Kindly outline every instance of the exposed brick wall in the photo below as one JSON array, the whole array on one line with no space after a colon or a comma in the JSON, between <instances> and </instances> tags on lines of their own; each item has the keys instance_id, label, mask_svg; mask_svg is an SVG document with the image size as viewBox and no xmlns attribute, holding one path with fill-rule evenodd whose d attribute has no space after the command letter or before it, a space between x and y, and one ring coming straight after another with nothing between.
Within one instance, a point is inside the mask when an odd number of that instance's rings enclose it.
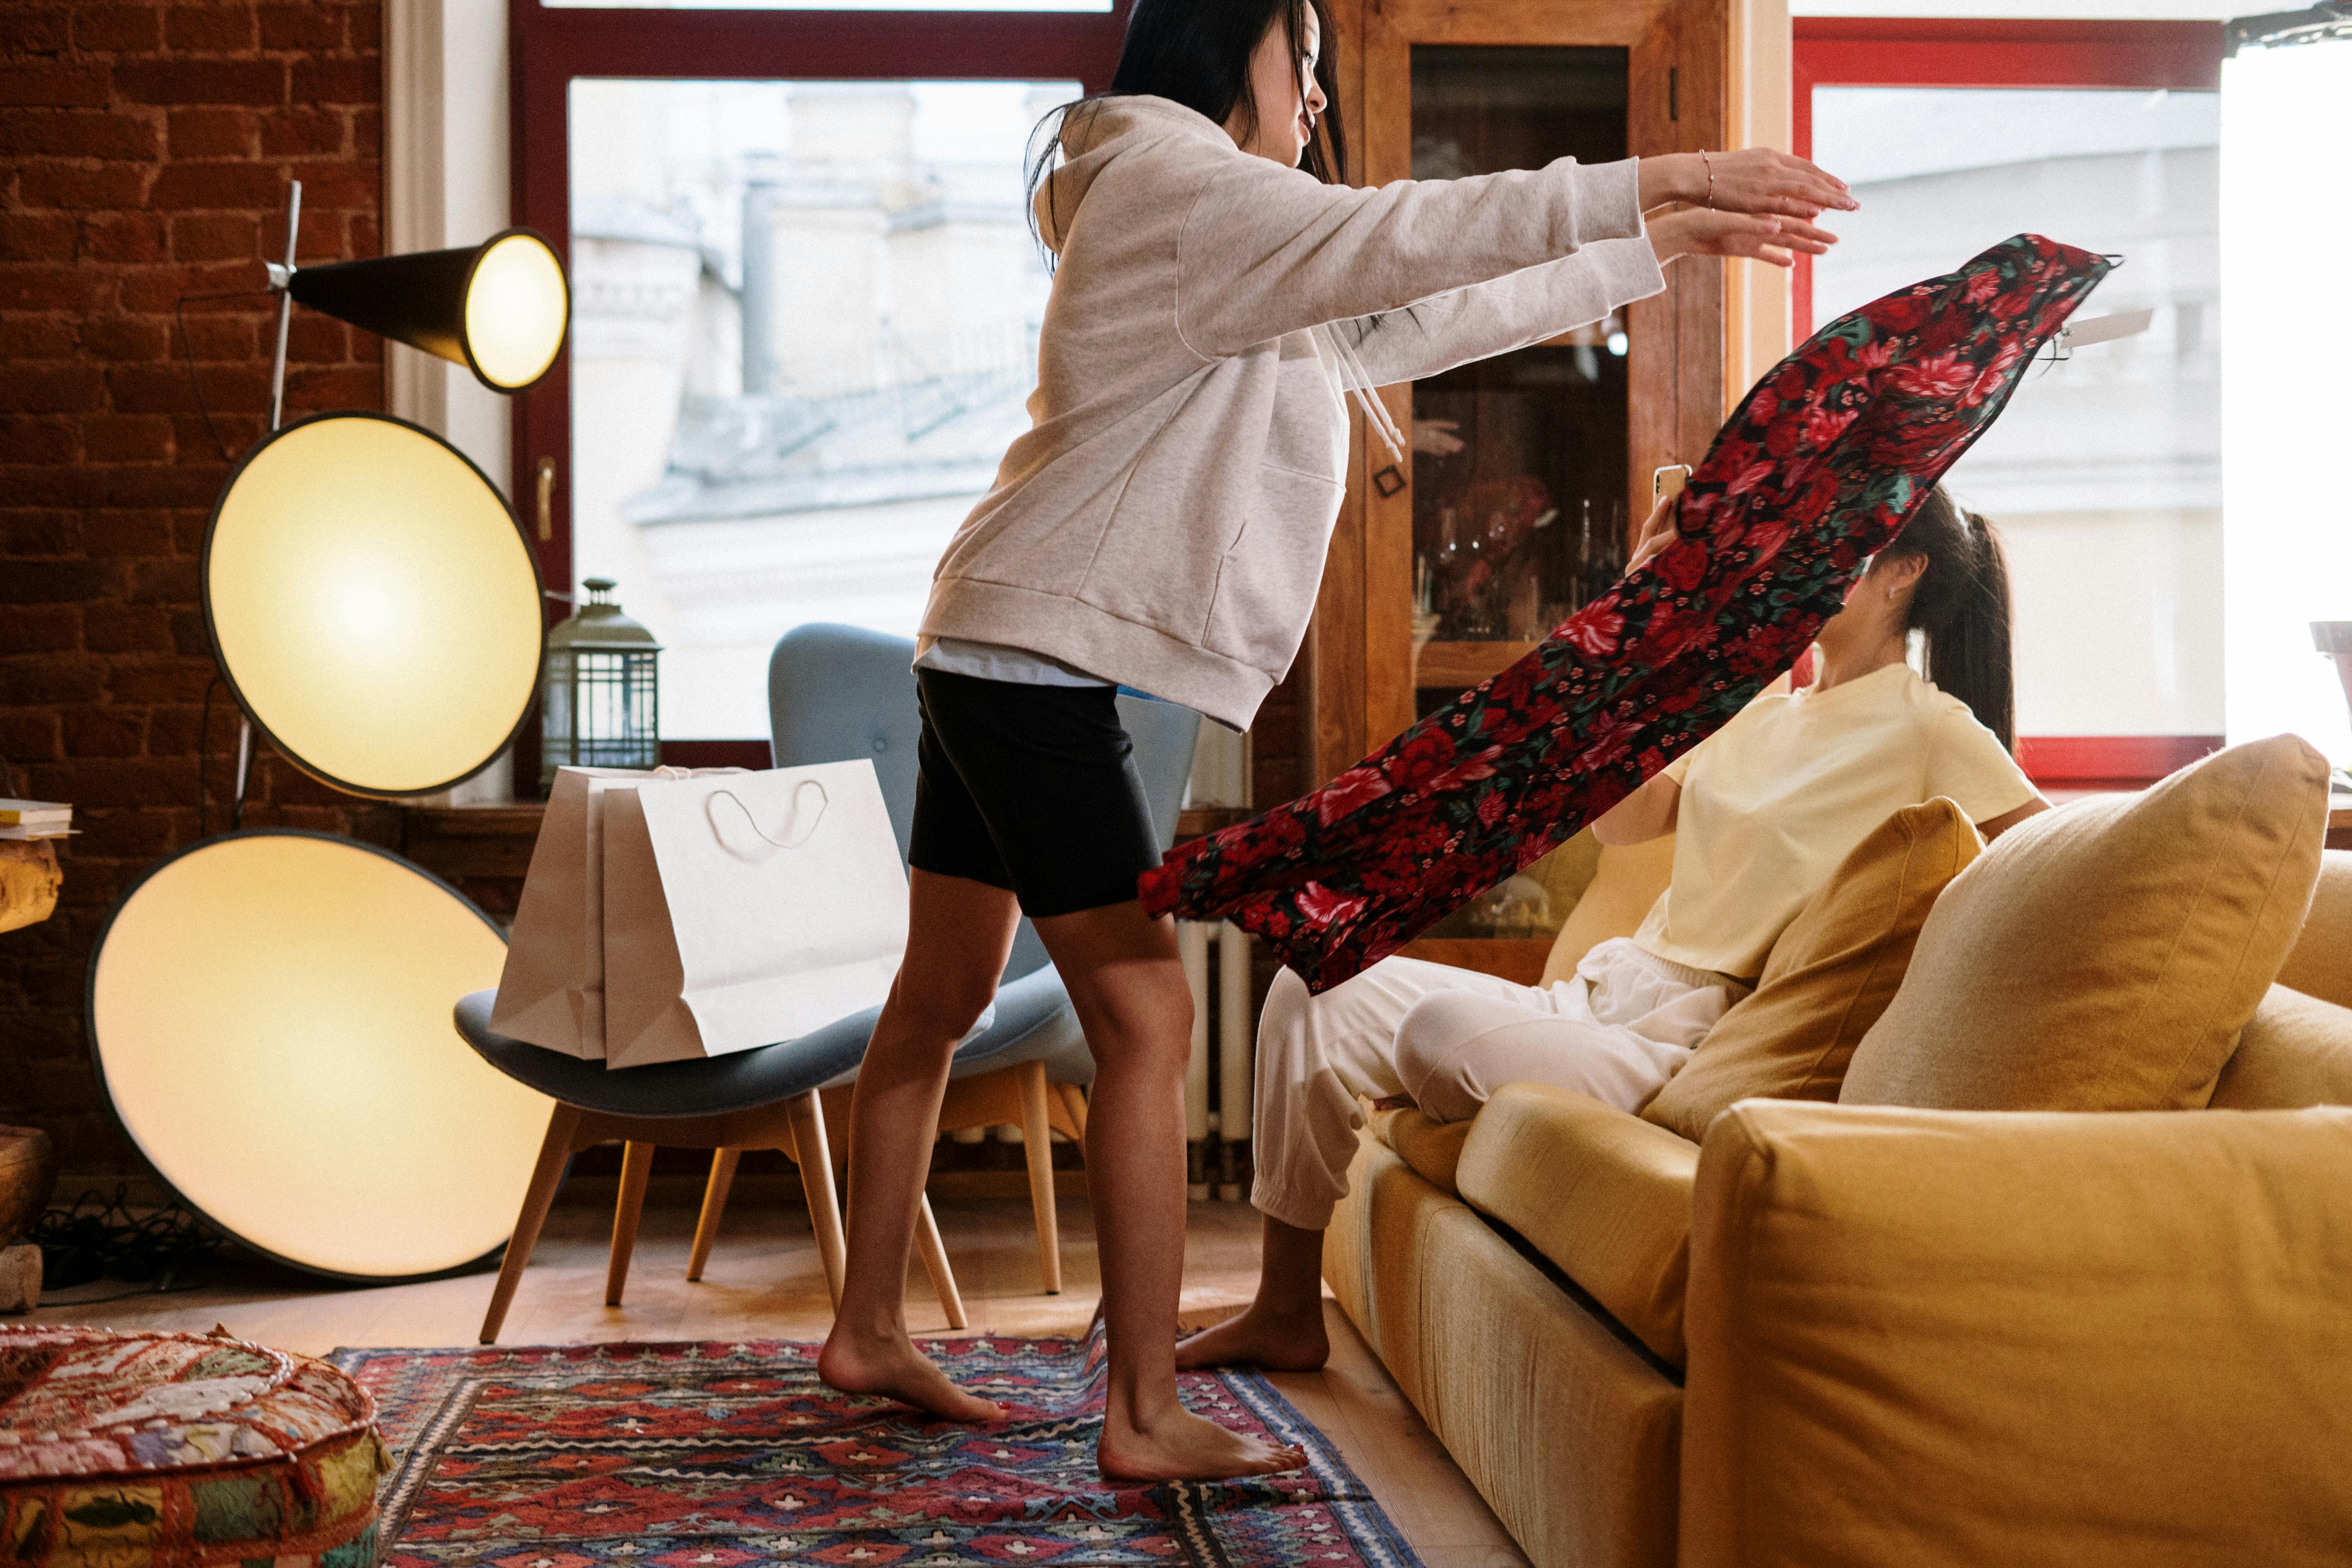
<instances>
[{"instance_id":1,"label":"exposed brick wall","mask_svg":"<svg viewBox=\"0 0 2352 1568\"><path fill-rule=\"evenodd\" d=\"M221 446L200 417L172 311L180 296L261 288L264 256L281 256L287 182L305 183L299 255L305 263L371 256L379 251L381 84L378 0L95 4L0 0L0 752L17 767L13 790L73 802L83 835L64 847L64 903L48 923L0 935L0 1120L47 1128L73 1173L133 1173L140 1167L102 1107L87 1059L81 999L90 943L118 893L160 856L196 837L200 708L214 670L195 599L196 552L226 465L263 433L274 316L265 297L188 304L187 338ZM381 408L383 384L378 339L298 310L289 346L289 416L325 407ZM310 783L272 756L257 763L246 824L318 827L391 843L393 815ZM226 698L216 701L205 767L218 830L231 784L236 718Z\"/></svg>"}]
</instances>

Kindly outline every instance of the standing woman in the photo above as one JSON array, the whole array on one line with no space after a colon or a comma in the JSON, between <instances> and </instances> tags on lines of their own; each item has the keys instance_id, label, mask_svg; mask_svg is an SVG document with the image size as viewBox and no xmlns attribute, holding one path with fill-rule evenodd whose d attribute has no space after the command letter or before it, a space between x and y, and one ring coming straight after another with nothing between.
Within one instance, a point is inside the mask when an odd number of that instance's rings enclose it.
<instances>
[{"instance_id":1,"label":"standing woman","mask_svg":"<svg viewBox=\"0 0 2352 1568\"><path fill-rule=\"evenodd\" d=\"M1403 443L1370 390L1539 342L1663 289L1662 264L1683 253L1787 260L1832 242L1808 220L1853 203L1843 185L1805 162L1767 151L1664 157L1358 189L1344 186L1319 0L1136 0L1111 95L1071 107L1032 178L1040 237L1059 260L1043 329L1033 420L939 566L915 660L923 716L907 955L866 1052L853 1100L846 1279L819 1372L835 1387L886 1394L951 1420L991 1420L999 1407L954 1387L908 1341L901 1291L951 1052L991 1000L1024 910L1057 965L1097 1062L1087 1143L1110 1359L1099 1468L1127 1479L1215 1479L1297 1468L1304 1457L1192 1416L1178 1400L1174 1356L1185 1226L1182 1086L1192 1015L1171 922L1143 914L1135 884L1159 859L1155 832L1113 698L1119 684L1184 704L1243 731L1302 642L1342 492L1349 393L1393 454ZM1643 211L1673 201L1701 205L1643 225Z\"/></svg>"}]
</instances>

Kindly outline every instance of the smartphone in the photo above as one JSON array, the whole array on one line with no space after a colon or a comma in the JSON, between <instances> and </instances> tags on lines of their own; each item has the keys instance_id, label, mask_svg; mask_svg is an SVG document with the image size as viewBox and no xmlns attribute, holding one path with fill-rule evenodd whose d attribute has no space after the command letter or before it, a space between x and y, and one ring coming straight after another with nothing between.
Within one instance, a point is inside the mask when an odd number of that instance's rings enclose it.
<instances>
[{"instance_id":1,"label":"smartphone","mask_svg":"<svg viewBox=\"0 0 2352 1568\"><path fill-rule=\"evenodd\" d=\"M1659 467L1653 472L1653 504L1682 491L1693 470L1689 465L1676 464Z\"/></svg>"}]
</instances>

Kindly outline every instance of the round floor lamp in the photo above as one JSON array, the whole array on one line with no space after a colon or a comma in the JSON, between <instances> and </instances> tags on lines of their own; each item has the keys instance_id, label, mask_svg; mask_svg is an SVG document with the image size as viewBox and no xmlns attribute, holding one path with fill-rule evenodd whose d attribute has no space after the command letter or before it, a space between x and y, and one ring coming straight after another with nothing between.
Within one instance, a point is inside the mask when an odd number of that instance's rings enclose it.
<instances>
[{"instance_id":1,"label":"round floor lamp","mask_svg":"<svg viewBox=\"0 0 2352 1568\"><path fill-rule=\"evenodd\" d=\"M322 782L358 795L389 799L445 790L489 766L516 735L529 711L546 647L544 602L534 554L507 501L481 471L439 436L405 421L372 412L312 415L272 434L235 468L208 520L200 564L200 594L215 658L238 707L291 763Z\"/></svg>"},{"instance_id":2,"label":"round floor lamp","mask_svg":"<svg viewBox=\"0 0 2352 1568\"><path fill-rule=\"evenodd\" d=\"M460 1269L482 1260L504 1241L527 1184L551 1102L483 1063L453 1032L452 999L499 983L506 943L495 926L455 889L387 851L330 835L272 828L205 838L151 868L110 913L89 964L87 996L92 1056L102 1086L131 1141L190 1207L255 1251L305 1270L345 1280L407 1279Z\"/></svg>"},{"instance_id":3,"label":"round floor lamp","mask_svg":"<svg viewBox=\"0 0 2352 1568\"><path fill-rule=\"evenodd\" d=\"M334 1279L383 1282L467 1268L497 1252L519 1210L550 1102L485 1066L454 1032L456 999L498 983L505 945L498 928L457 890L384 848L316 832L237 831L197 841L151 868L111 912L89 961L88 1032L99 1079L125 1133L188 1205L252 1250ZM534 553L504 495L465 456L434 432L382 413L320 413L281 426L288 317L296 300L466 365L499 391L520 391L546 375L569 326L569 289L552 247L529 231L510 230L470 249L296 269L300 185L289 201L287 263L269 269L280 303L268 435L235 466L213 510L204 542L199 590L215 658L243 719L236 797L241 802L257 730L302 772L341 791L383 800L441 791L479 773L505 750L529 715L545 651L545 605Z\"/></svg>"}]
</instances>

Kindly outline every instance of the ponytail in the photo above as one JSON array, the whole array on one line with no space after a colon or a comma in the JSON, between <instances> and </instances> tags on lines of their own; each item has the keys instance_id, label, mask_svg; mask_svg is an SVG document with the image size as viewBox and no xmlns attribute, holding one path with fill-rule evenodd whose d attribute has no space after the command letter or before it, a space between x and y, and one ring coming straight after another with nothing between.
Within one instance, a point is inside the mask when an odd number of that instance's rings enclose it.
<instances>
[{"instance_id":1,"label":"ponytail","mask_svg":"<svg viewBox=\"0 0 2352 1568\"><path fill-rule=\"evenodd\" d=\"M1906 625L1924 635L1924 677L1942 690L1964 702L2007 750L2015 751L2015 729L2011 590L2005 552L1996 529L1982 516L1961 510L1939 486L1886 552L1890 556L1925 556L1927 565L1911 599Z\"/></svg>"}]
</instances>

